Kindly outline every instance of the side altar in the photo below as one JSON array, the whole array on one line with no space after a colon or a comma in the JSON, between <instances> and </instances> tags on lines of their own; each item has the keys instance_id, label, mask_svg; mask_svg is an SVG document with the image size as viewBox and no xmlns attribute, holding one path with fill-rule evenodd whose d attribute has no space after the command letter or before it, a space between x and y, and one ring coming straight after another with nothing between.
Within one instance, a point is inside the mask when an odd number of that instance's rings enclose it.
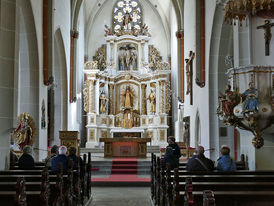
<instances>
[{"instance_id":1,"label":"side altar","mask_svg":"<svg viewBox=\"0 0 274 206\"><path fill-rule=\"evenodd\" d=\"M122 138L129 138L134 142L141 142L148 138L152 145L165 146L167 141L168 118L168 114L171 108L171 92L169 79L170 71L169 63L163 61L159 51L154 46L149 44L151 36L148 31L148 27L144 25L130 27L130 20L127 25L118 27L114 31L105 25L105 44L98 48L92 61L85 62L85 87L83 91L84 99L84 108L87 118L87 137L86 148L92 148L96 146L101 142L107 143L112 142Z\"/></svg>"}]
</instances>

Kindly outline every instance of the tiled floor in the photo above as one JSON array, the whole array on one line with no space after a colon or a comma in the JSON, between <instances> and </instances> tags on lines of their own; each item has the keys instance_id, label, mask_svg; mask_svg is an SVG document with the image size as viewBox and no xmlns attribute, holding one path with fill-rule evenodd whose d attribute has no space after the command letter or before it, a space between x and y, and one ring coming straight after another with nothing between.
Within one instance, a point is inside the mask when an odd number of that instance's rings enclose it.
<instances>
[{"instance_id":1,"label":"tiled floor","mask_svg":"<svg viewBox=\"0 0 274 206\"><path fill-rule=\"evenodd\" d=\"M91 206L150 206L150 187L93 187L92 190L93 199L90 205Z\"/></svg>"}]
</instances>

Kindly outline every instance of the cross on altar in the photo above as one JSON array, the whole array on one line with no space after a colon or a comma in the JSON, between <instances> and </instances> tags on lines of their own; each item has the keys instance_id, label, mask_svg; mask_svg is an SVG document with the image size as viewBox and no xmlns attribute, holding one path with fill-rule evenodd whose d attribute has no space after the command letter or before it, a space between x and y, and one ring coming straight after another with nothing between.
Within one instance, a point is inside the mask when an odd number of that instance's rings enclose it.
<instances>
[{"instance_id":1,"label":"cross on altar","mask_svg":"<svg viewBox=\"0 0 274 206\"><path fill-rule=\"evenodd\" d=\"M269 47L272 36L271 31L271 27L274 26L274 23L270 23L270 21L269 20L265 20L265 21L264 25L261 25L256 28L259 29L264 29L265 33L264 32L265 46L265 56L269 56Z\"/></svg>"}]
</instances>

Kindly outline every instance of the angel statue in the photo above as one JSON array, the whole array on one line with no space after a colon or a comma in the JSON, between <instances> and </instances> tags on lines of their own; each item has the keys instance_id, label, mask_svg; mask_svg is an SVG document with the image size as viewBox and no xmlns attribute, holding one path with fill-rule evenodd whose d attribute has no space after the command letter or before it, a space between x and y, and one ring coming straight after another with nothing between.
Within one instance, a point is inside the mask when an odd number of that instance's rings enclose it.
<instances>
[{"instance_id":1,"label":"angel statue","mask_svg":"<svg viewBox=\"0 0 274 206\"><path fill-rule=\"evenodd\" d=\"M13 134L16 136L17 142L18 145L21 150L27 145L32 145L33 143L34 130L34 126L33 121L29 114L25 113L24 113L19 116L19 124L15 130L14 130Z\"/></svg>"}]
</instances>

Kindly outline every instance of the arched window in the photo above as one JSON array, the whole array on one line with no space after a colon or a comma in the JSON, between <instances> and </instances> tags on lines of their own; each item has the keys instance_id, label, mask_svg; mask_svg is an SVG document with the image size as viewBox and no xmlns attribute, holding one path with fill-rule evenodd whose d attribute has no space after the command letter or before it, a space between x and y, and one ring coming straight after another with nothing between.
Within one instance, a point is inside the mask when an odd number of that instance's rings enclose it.
<instances>
[{"instance_id":1,"label":"arched window","mask_svg":"<svg viewBox=\"0 0 274 206\"><path fill-rule=\"evenodd\" d=\"M118 0L115 4L113 10L113 27L115 31L120 29L125 30L130 30L134 28L138 29L139 30L141 28L142 24L142 10L140 5L138 1L136 0Z\"/></svg>"}]
</instances>

